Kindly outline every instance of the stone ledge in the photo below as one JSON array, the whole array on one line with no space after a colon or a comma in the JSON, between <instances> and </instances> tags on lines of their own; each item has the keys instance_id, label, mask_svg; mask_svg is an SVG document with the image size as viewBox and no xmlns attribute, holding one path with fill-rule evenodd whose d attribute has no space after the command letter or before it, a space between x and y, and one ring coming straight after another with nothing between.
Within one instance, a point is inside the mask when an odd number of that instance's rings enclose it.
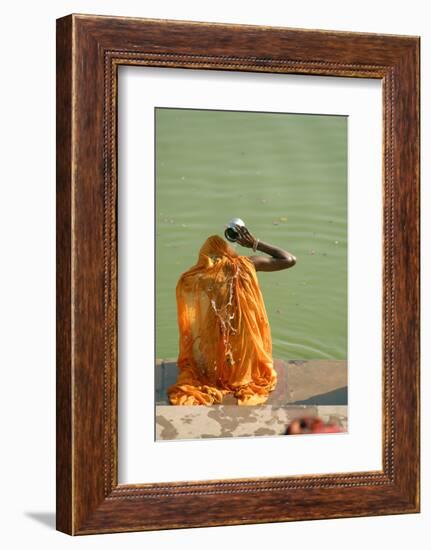
<instances>
[{"instance_id":1,"label":"stone ledge","mask_svg":"<svg viewBox=\"0 0 431 550\"><path fill-rule=\"evenodd\" d=\"M252 407L232 405L221 405L209 407L201 406L176 406L162 405L156 407L156 440L173 440L219 438L255 436L275 436L284 435L288 424L296 418L306 416L318 416L326 422L334 422L347 430L347 406L321 406L289 405L281 407L266 405Z\"/></svg>"},{"instance_id":2,"label":"stone ledge","mask_svg":"<svg viewBox=\"0 0 431 550\"><path fill-rule=\"evenodd\" d=\"M347 405L347 360L294 360L286 361L279 359L274 359L274 365L278 375L278 382L276 388L270 395L265 405L277 406L292 405L307 405L311 406L328 405L336 406ZM167 388L176 381L178 372L175 359L170 359L156 361L156 405L169 405L166 392ZM233 396L229 395L224 398L223 405L235 405L236 401Z\"/></svg>"}]
</instances>

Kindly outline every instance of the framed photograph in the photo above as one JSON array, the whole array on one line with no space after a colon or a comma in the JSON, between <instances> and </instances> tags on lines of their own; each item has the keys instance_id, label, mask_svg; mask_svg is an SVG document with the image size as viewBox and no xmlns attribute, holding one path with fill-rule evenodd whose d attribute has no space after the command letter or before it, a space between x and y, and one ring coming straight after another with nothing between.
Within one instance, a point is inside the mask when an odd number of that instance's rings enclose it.
<instances>
[{"instance_id":1,"label":"framed photograph","mask_svg":"<svg viewBox=\"0 0 431 550\"><path fill-rule=\"evenodd\" d=\"M57 529L71 535L419 512L419 37L81 15L71 15L57 20Z\"/></svg>"}]
</instances>

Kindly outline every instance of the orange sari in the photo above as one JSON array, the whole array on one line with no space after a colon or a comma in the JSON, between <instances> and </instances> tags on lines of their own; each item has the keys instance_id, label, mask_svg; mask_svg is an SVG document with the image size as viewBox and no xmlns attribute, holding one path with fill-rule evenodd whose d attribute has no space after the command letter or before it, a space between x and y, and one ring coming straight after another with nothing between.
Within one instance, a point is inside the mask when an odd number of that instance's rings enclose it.
<instances>
[{"instance_id":1,"label":"orange sari","mask_svg":"<svg viewBox=\"0 0 431 550\"><path fill-rule=\"evenodd\" d=\"M269 324L254 265L247 256L240 256L220 237L215 235L208 238L200 249L198 261L194 266L180 276L176 289L179 333L179 353L177 364L179 371L177 382L168 388L169 401L174 405L210 405L221 402L225 394L233 393L240 405L256 405L266 402L269 392L275 388L277 377L272 358L272 344Z\"/></svg>"}]
</instances>

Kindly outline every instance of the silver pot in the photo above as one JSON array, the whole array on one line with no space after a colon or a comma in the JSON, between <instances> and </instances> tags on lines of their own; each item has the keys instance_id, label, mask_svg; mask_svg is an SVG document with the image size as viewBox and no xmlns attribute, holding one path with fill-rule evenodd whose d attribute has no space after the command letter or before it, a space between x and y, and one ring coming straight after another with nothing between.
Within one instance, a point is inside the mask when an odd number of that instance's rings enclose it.
<instances>
[{"instance_id":1,"label":"silver pot","mask_svg":"<svg viewBox=\"0 0 431 550\"><path fill-rule=\"evenodd\" d=\"M245 227L245 225L244 221L239 218L234 218L230 220L226 226L224 234L227 240L231 242L235 242L238 240L239 234L237 228L237 226Z\"/></svg>"}]
</instances>

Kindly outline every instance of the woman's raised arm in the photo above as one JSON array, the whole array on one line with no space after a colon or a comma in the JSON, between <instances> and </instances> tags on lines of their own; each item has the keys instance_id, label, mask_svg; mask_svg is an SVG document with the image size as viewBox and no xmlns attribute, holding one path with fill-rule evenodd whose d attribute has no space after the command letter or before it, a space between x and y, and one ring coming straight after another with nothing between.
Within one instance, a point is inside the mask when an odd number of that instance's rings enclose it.
<instances>
[{"instance_id":1,"label":"woman's raised arm","mask_svg":"<svg viewBox=\"0 0 431 550\"><path fill-rule=\"evenodd\" d=\"M246 227L236 226L239 233L239 237L237 241L240 245L247 248L251 248L255 251L258 250L269 255L270 256L262 256L258 255L249 257L254 264L256 271L276 271L286 269L292 267L296 264L296 259L294 255L282 249L264 242L257 239L250 233Z\"/></svg>"}]
</instances>

